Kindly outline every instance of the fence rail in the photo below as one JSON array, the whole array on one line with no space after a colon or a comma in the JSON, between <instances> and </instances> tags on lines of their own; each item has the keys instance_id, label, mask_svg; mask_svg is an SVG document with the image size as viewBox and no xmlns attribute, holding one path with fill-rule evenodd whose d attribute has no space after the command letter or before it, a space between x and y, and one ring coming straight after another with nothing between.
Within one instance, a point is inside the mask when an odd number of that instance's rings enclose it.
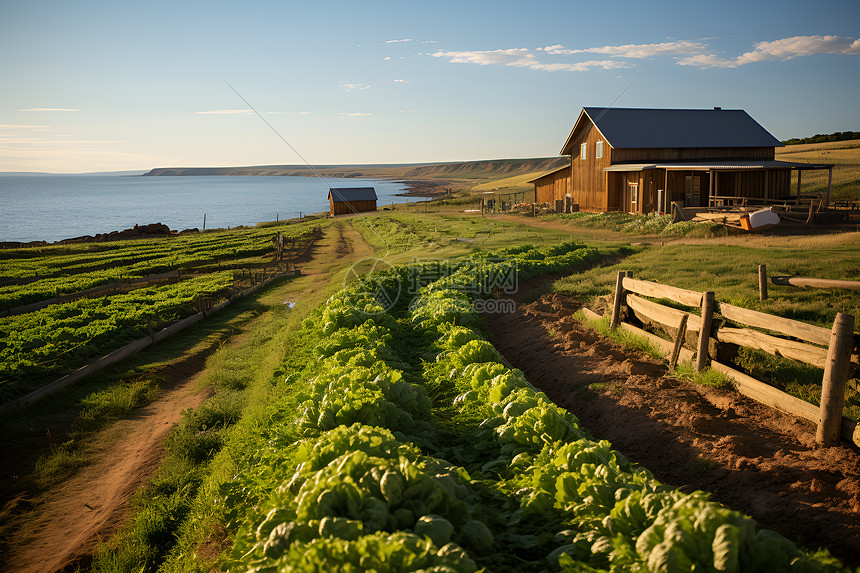
<instances>
[{"instance_id":1,"label":"fence rail","mask_svg":"<svg viewBox=\"0 0 860 573\"><path fill-rule=\"evenodd\" d=\"M629 272L619 271L610 325L644 336L666 355L671 355L673 360L696 361L696 370L702 370L711 357L711 367L734 379L740 393L764 404L811 421L819 425L816 437L819 444L827 446L836 444L841 437L860 446L860 429L856 423L842 417L846 384L851 374L851 361L860 361L852 354L854 347L854 316L838 313L832 329L825 328L716 301L712 292L699 292L632 278ZM741 346L800 361L823 369L821 407L816 406L753 378L717 361L717 348L720 343ZM666 330L675 330L675 343L621 321L623 302L638 319L656 323ZM685 306L697 308L699 315L663 305L641 297L671 300ZM697 352L682 348L687 331L698 332ZM715 312L721 317L716 327L711 327ZM733 326L728 321L746 327L760 328L768 332ZM779 337L774 334L790 337L799 341Z\"/></svg>"}]
</instances>

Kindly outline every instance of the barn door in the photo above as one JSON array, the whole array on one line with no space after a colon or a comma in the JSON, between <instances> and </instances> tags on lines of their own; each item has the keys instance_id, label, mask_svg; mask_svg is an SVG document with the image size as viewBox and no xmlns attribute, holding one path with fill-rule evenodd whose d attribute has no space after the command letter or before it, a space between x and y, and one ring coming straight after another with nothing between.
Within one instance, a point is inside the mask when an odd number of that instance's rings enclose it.
<instances>
[{"instance_id":1,"label":"barn door","mask_svg":"<svg viewBox=\"0 0 860 573\"><path fill-rule=\"evenodd\" d=\"M701 206L701 179L696 175L687 175L685 178L685 206L690 207L697 207Z\"/></svg>"},{"instance_id":2,"label":"barn door","mask_svg":"<svg viewBox=\"0 0 860 573\"><path fill-rule=\"evenodd\" d=\"M628 206L627 211L631 213L639 213L639 203L640 199L639 194L639 182L636 183L628 183L627 196L628 202Z\"/></svg>"}]
</instances>

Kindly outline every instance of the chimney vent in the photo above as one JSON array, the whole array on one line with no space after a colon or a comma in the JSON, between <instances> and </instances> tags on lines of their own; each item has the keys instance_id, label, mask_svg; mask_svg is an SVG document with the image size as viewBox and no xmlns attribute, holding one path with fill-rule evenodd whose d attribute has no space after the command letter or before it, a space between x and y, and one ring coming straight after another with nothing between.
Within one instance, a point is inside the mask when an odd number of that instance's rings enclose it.
<instances>
[{"instance_id":1,"label":"chimney vent","mask_svg":"<svg viewBox=\"0 0 860 573\"><path fill-rule=\"evenodd\" d=\"M721 107L714 107L713 109L716 111L718 111L722 109Z\"/></svg>"}]
</instances>

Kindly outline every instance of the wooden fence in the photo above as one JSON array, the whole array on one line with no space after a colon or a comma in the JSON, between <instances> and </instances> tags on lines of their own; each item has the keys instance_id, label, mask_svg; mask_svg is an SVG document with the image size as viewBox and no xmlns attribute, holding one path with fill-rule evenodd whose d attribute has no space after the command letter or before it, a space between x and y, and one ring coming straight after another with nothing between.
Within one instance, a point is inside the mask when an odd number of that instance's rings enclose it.
<instances>
[{"instance_id":1,"label":"wooden fence","mask_svg":"<svg viewBox=\"0 0 860 573\"><path fill-rule=\"evenodd\" d=\"M772 276L771 279L772 284L782 286L806 287L838 289L860 290L860 281L825 279L790 276ZM764 300L768 298L767 284L767 273L766 264L758 265L759 293L760 300Z\"/></svg>"},{"instance_id":2,"label":"wooden fence","mask_svg":"<svg viewBox=\"0 0 860 573\"><path fill-rule=\"evenodd\" d=\"M825 328L716 301L713 292L698 292L632 278L631 273L620 271L617 277L614 303L610 323L612 329L620 327L646 337L674 360L695 361L696 370L703 370L710 356L710 367L734 379L739 392L764 404L811 421L818 425L816 439L819 444L830 446L838 442L841 437L860 446L860 428L856 422L842 417L846 385L857 358L855 354L854 316L838 313L831 329ZM753 378L717 360L718 344L730 344L760 350L823 368L821 405L818 407ZM652 322L676 334L674 343L621 321L622 307L625 303L631 313L645 323ZM669 300L683 306L700 309L699 315L660 304L642 296ZM695 353L683 347L688 332L699 333ZM714 321L715 314L722 318Z\"/></svg>"}]
</instances>

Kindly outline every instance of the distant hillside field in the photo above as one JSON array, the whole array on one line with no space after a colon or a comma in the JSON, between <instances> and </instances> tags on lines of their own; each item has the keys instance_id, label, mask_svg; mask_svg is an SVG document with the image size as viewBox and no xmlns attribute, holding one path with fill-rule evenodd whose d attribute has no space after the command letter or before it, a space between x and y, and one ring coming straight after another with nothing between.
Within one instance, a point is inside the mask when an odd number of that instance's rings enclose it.
<instances>
[{"instance_id":1,"label":"distant hillside field","mask_svg":"<svg viewBox=\"0 0 860 573\"><path fill-rule=\"evenodd\" d=\"M517 191L533 188L528 181L563 165L570 159L555 157L551 158L508 159L437 163L316 166L315 171L305 165L275 165L263 166L192 168L177 167L155 168L144 175L151 176L195 176L214 175L237 176L313 176L317 173L325 177L357 177L401 180L409 183L416 194L432 194L442 192L442 187L457 188L468 188L475 192L494 190ZM832 199L860 200L860 139L821 143L792 145L776 149L776 159L812 163L834 163ZM827 171L806 172L802 177L802 191L806 193L823 192L827 186Z\"/></svg>"},{"instance_id":2,"label":"distant hillside field","mask_svg":"<svg viewBox=\"0 0 860 573\"><path fill-rule=\"evenodd\" d=\"M792 145L776 149L776 160L816 163L834 164L831 196L833 200L860 200L860 140L841 141L821 143ZM807 193L826 192L828 172L821 170L805 172L802 177L802 192ZM793 178L793 185L796 185L796 174Z\"/></svg>"},{"instance_id":3,"label":"distant hillside field","mask_svg":"<svg viewBox=\"0 0 860 573\"><path fill-rule=\"evenodd\" d=\"M285 165L234 167L187 168L181 167L155 168L145 174L147 176L210 176L214 175L235 176L313 176L317 173L326 177L356 177L407 180L441 180L459 183L468 186L486 183L499 179L541 172L557 167L560 158L532 158L530 159L506 159L440 163L385 165L349 165L315 166L316 173L307 166Z\"/></svg>"}]
</instances>

